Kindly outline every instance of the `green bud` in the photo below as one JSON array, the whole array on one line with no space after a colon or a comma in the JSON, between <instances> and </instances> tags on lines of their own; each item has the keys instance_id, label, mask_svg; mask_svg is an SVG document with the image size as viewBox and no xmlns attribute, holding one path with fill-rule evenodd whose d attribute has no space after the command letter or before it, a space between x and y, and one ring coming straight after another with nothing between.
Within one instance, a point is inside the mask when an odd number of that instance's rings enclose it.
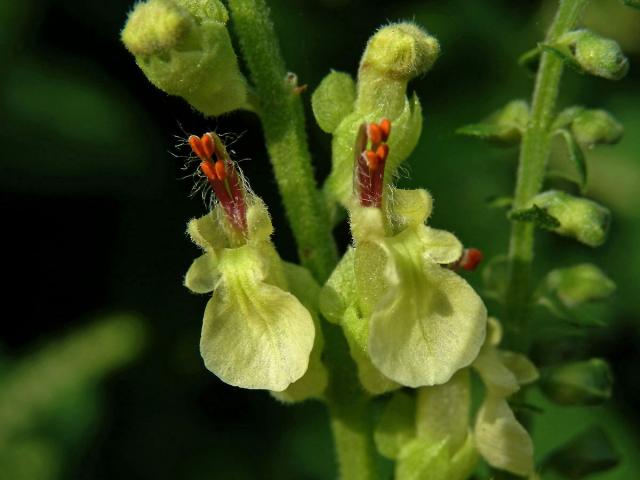
<instances>
[{"instance_id":1,"label":"green bud","mask_svg":"<svg viewBox=\"0 0 640 480\"><path fill-rule=\"evenodd\" d=\"M374 112L378 115L384 115L390 118L397 116L403 107L407 84L412 79L427 72L434 64L440 52L440 47L437 39L415 24L407 22L386 25L380 29L370 38L360 63L358 75L358 96L355 109L365 112Z\"/></svg>"},{"instance_id":2,"label":"green bud","mask_svg":"<svg viewBox=\"0 0 640 480\"><path fill-rule=\"evenodd\" d=\"M149 0L138 4L130 14L121 36L124 45L135 57L137 63L152 84L169 94L181 96L194 107L206 115L217 115L241 108L248 108L246 82L239 69L237 60L226 26L228 16L225 7L217 0Z\"/></svg>"},{"instance_id":3,"label":"green bud","mask_svg":"<svg viewBox=\"0 0 640 480\"><path fill-rule=\"evenodd\" d=\"M610 398L613 380L609 365L603 360L595 358L587 361L576 362L550 368L544 372L540 381L541 389L548 398L554 402L563 405L597 405Z\"/></svg>"},{"instance_id":4,"label":"green bud","mask_svg":"<svg viewBox=\"0 0 640 480\"><path fill-rule=\"evenodd\" d=\"M559 224L555 226L551 225L547 228L558 234L574 238L583 243L592 247L597 247L606 241L610 222L610 210L588 199L575 197L562 191L551 190L540 194L533 198L531 202L532 206L544 211L549 216L557 220Z\"/></svg>"},{"instance_id":5,"label":"green bud","mask_svg":"<svg viewBox=\"0 0 640 480\"><path fill-rule=\"evenodd\" d=\"M321 129L328 133L333 133L344 118L353 111L356 94L356 89L355 82L349 74L335 71L333 71L325 77L313 93L311 100L313 112L317 122Z\"/></svg>"},{"instance_id":6,"label":"green bud","mask_svg":"<svg viewBox=\"0 0 640 480\"><path fill-rule=\"evenodd\" d=\"M620 457L614 448L605 432L599 427L592 427L576 436L564 446L554 451L544 460L543 470L551 470L559 474L564 478L576 480L614 468L620 461Z\"/></svg>"},{"instance_id":7,"label":"green bud","mask_svg":"<svg viewBox=\"0 0 640 480\"><path fill-rule=\"evenodd\" d=\"M616 287L615 283L609 278L597 267L591 264L586 263L577 265L573 267L561 269L556 269L548 273L545 282L546 288L555 293L565 306L570 307L590 301L604 299L610 295L615 291Z\"/></svg>"},{"instance_id":8,"label":"green bud","mask_svg":"<svg viewBox=\"0 0 640 480\"><path fill-rule=\"evenodd\" d=\"M459 128L456 133L489 141L498 145L509 146L519 143L523 132L528 122L529 116L529 107L527 102L523 100L515 100L510 102L501 109L493 113L482 123L472 124Z\"/></svg>"},{"instance_id":9,"label":"green bud","mask_svg":"<svg viewBox=\"0 0 640 480\"><path fill-rule=\"evenodd\" d=\"M616 41L602 37L588 30L584 29L566 33L557 41L557 46L561 48L567 48L580 68L591 74L611 80L619 80L625 76L630 64Z\"/></svg>"},{"instance_id":10,"label":"green bud","mask_svg":"<svg viewBox=\"0 0 640 480\"><path fill-rule=\"evenodd\" d=\"M612 144L616 143L621 139L624 130L622 125L610 114L603 110L585 110L574 119L571 125L571 129L577 141L581 144L587 147L592 147L597 144Z\"/></svg>"}]
</instances>

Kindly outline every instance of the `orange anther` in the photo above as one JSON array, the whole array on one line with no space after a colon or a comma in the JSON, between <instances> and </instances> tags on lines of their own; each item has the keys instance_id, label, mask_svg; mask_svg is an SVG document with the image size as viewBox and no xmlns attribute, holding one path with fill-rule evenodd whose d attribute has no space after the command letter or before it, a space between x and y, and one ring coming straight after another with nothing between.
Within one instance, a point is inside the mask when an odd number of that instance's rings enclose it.
<instances>
[{"instance_id":1,"label":"orange anther","mask_svg":"<svg viewBox=\"0 0 640 480\"><path fill-rule=\"evenodd\" d=\"M387 118L383 118L382 120L381 118L379 125L382 135L382 142L386 142L390 134L391 128L391 121Z\"/></svg>"},{"instance_id":2,"label":"orange anther","mask_svg":"<svg viewBox=\"0 0 640 480\"><path fill-rule=\"evenodd\" d=\"M366 159L367 165L370 170L376 170L380 160L377 154L371 150L367 150L364 154Z\"/></svg>"},{"instance_id":3,"label":"orange anther","mask_svg":"<svg viewBox=\"0 0 640 480\"><path fill-rule=\"evenodd\" d=\"M380 160L380 161L384 162L386 159L388 155L389 151L389 146L386 144L380 144L376 150L376 154Z\"/></svg>"},{"instance_id":4,"label":"orange anther","mask_svg":"<svg viewBox=\"0 0 640 480\"><path fill-rule=\"evenodd\" d=\"M202 146L201 139L195 135L191 135L188 139L188 141L190 145L192 150L197 156L203 160L206 160L206 157L204 157L204 151Z\"/></svg>"},{"instance_id":5,"label":"orange anther","mask_svg":"<svg viewBox=\"0 0 640 480\"><path fill-rule=\"evenodd\" d=\"M220 160L217 160L214 165L215 171L217 178L221 180L225 180L226 176L224 161Z\"/></svg>"},{"instance_id":6,"label":"orange anther","mask_svg":"<svg viewBox=\"0 0 640 480\"><path fill-rule=\"evenodd\" d=\"M215 144L213 138L209 133L205 133L201 138L201 143L203 152L207 159L209 159L214 155L215 151Z\"/></svg>"},{"instance_id":7,"label":"orange anther","mask_svg":"<svg viewBox=\"0 0 640 480\"><path fill-rule=\"evenodd\" d=\"M217 179L217 175L213 164L209 161L204 161L200 163L200 168L205 175L209 181L213 181Z\"/></svg>"},{"instance_id":8,"label":"orange anther","mask_svg":"<svg viewBox=\"0 0 640 480\"><path fill-rule=\"evenodd\" d=\"M380 144L382 140L382 132L380 128L377 124L372 122L367 125L367 135L373 146Z\"/></svg>"},{"instance_id":9,"label":"orange anther","mask_svg":"<svg viewBox=\"0 0 640 480\"><path fill-rule=\"evenodd\" d=\"M461 267L466 270L474 270L479 264L482 261L483 257L481 250L474 248L469 248L464 250L462 257L459 262Z\"/></svg>"}]
</instances>

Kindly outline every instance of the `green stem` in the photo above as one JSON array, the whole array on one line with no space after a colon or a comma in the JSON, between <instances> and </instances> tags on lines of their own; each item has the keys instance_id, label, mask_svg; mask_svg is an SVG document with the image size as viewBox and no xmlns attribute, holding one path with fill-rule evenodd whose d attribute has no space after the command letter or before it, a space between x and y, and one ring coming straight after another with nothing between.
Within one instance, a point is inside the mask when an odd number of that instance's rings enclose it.
<instances>
[{"instance_id":1,"label":"green stem","mask_svg":"<svg viewBox=\"0 0 640 480\"><path fill-rule=\"evenodd\" d=\"M259 112L269 154L290 225L298 246L298 253L302 264L308 268L318 280L325 281L337 262L337 249L331 233L328 213L316 186L305 132L303 108L300 96L286 80L287 73L265 0L230 0L229 4L236 33L260 102Z\"/></svg>"},{"instance_id":2,"label":"green stem","mask_svg":"<svg viewBox=\"0 0 640 480\"><path fill-rule=\"evenodd\" d=\"M551 139L550 125L553 119L563 67L563 61L555 55L543 51L537 75L531 107L531 118L523 136L519 160L519 166L513 205L514 209L522 208L539 192L543 184L550 149ZM531 266L533 258L534 232L534 224L522 222L512 222L509 252L509 272L505 304L505 316L508 340L512 347L523 351L527 349L527 336L528 313L531 294ZM588 0L561 0L558 10L546 38L546 43L551 43L575 26Z\"/></svg>"},{"instance_id":3,"label":"green stem","mask_svg":"<svg viewBox=\"0 0 640 480\"><path fill-rule=\"evenodd\" d=\"M292 230L297 242L300 259L319 281L324 282L337 263L337 251L325 205L316 186L306 139L303 110L300 97L286 81L286 71L265 0L229 0L233 23L258 96L260 116L268 149L278 185ZM361 389L344 338L337 328L325 323L323 327L325 334L326 361L330 375L329 386L325 395L337 453L340 475L343 480L375 480L375 453L371 423L370 402Z\"/></svg>"}]
</instances>

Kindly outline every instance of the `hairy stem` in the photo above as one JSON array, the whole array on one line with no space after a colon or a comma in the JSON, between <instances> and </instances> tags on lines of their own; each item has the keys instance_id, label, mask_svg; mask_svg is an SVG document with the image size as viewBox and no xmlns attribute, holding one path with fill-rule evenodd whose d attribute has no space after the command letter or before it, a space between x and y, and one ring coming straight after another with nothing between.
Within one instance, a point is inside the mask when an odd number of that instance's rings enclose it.
<instances>
[{"instance_id":1,"label":"hairy stem","mask_svg":"<svg viewBox=\"0 0 640 480\"><path fill-rule=\"evenodd\" d=\"M328 277L337 261L337 252L325 206L317 189L313 174L305 130L303 109L300 96L286 80L287 73L267 7L264 0L229 0L233 24L259 100L259 112L269 154L290 225L298 246L298 252L301 263L309 269L319 281L323 281Z\"/></svg>"},{"instance_id":2,"label":"hairy stem","mask_svg":"<svg viewBox=\"0 0 640 480\"><path fill-rule=\"evenodd\" d=\"M305 133L303 109L300 97L286 80L287 74L265 0L229 0L232 20L257 93L258 108L268 149L283 202L297 243L300 260L321 283L325 281L337 263L337 251L325 205L316 187ZM375 476L375 450L373 444L369 400L361 390L345 340L337 329L325 323L326 349L326 361L330 376L326 397L337 454L340 476L343 480L373 480Z\"/></svg>"},{"instance_id":3,"label":"hairy stem","mask_svg":"<svg viewBox=\"0 0 640 480\"><path fill-rule=\"evenodd\" d=\"M552 54L543 51L537 75L531 107L531 117L523 136L513 205L514 209L523 208L540 190L544 180L551 142L550 126L553 119L563 67L563 61ZM507 332L507 340L514 349L527 350L527 338L528 310L531 294L531 266L533 258L534 234L534 224L523 222L512 222L509 250L509 271L505 304L505 316ZM545 41L550 44L575 26L588 0L561 0L554 20L549 30Z\"/></svg>"}]
</instances>

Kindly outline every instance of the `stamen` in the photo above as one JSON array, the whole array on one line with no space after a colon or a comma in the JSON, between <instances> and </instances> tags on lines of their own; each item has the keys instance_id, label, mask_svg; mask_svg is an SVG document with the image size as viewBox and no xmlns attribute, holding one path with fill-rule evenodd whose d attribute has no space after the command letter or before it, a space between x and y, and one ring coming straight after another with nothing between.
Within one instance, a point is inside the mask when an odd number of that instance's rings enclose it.
<instances>
[{"instance_id":1,"label":"stamen","mask_svg":"<svg viewBox=\"0 0 640 480\"><path fill-rule=\"evenodd\" d=\"M465 248L459 260L450 265L453 270L461 268L468 271L474 271L483 259L483 255L482 251L476 248Z\"/></svg>"},{"instance_id":2,"label":"stamen","mask_svg":"<svg viewBox=\"0 0 640 480\"><path fill-rule=\"evenodd\" d=\"M215 144L213 138L210 133L205 133L201 138L201 143L203 151L207 158L212 158L215 152Z\"/></svg>"},{"instance_id":3,"label":"stamen","mask_svg":"<svg viewBox=\"0 0 640 480\"><path fill-rule=\"evenodd\" d=\"M354 188L358 192L361 206L374 207L380 208L382 204L382 196L384 188L384 168L389 151L389 147L386 143L391 129L391 122L384 117L379 124L373 122L368 124L362 124L357 134L354 149L356 156L354 179Z\"/></svg>"},{"instance_id":4,"label":"stamen","mask_svg":"<svg viewBox=\"0 0 640 480\"><path fill-rule=\"evenodd\" d=\"M221 180L225 180L226 176L225 167L224 163L222 160L218 160L214 165L216 176Z\"/></svg>"}]
</instances>

